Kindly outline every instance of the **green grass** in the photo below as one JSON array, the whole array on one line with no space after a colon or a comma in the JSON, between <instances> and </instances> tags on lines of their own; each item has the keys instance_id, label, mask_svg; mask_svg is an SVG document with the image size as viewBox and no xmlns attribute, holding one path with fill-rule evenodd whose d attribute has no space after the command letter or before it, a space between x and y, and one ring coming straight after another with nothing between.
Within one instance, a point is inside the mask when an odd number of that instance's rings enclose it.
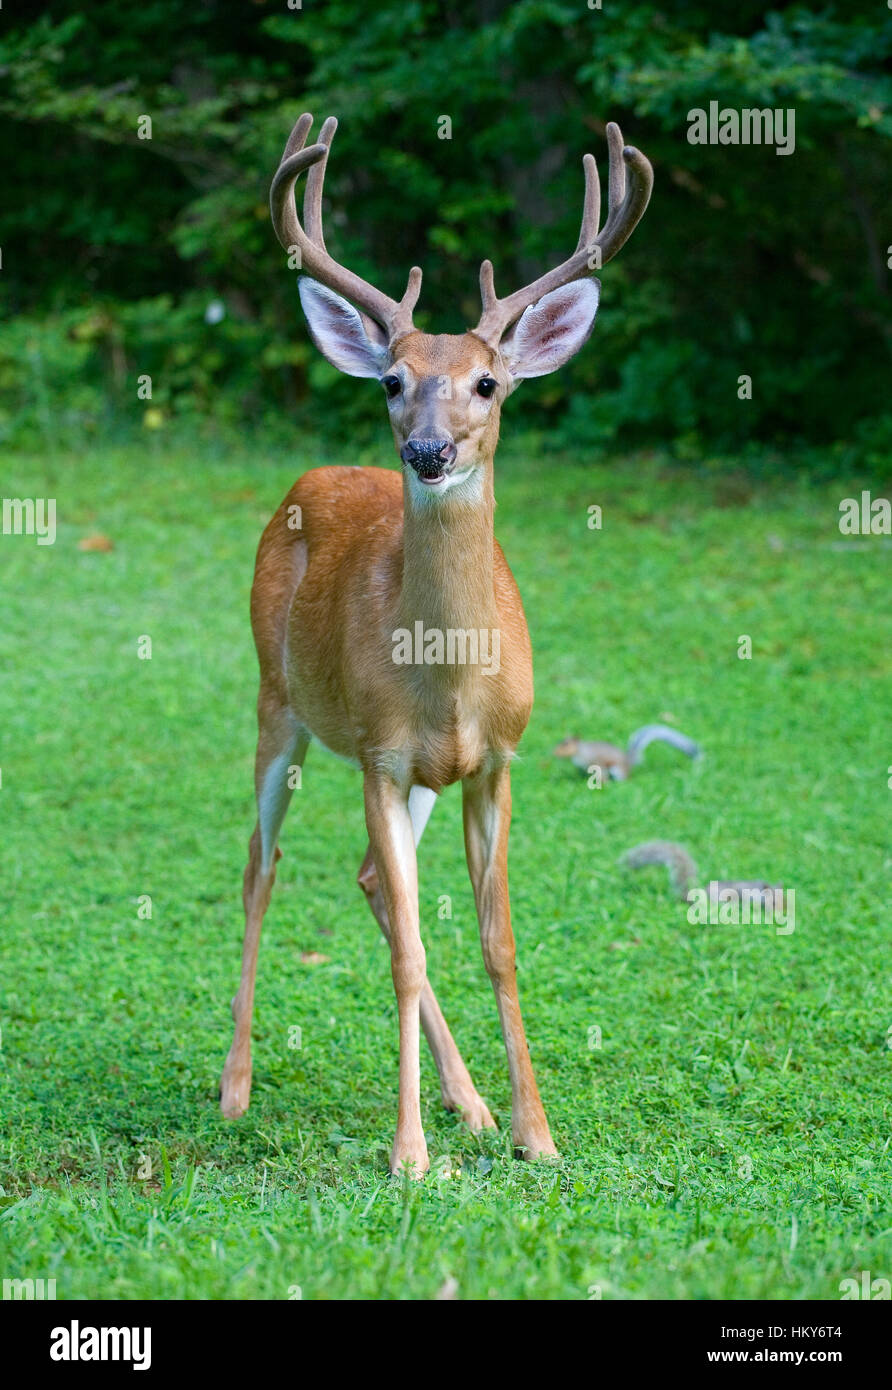
<instances>
[{"instance_id":1,"label":"green grass","mask_svg":"<svg viewBox=\"0 0 892 1390\"><path fill-rule=\"evenodd\" d=\"M892 1272L889 1005L890 550L879 538L841 549L836 506L847 490L786 480L747 487L653 457L585 462L508 442L497 457L498 532L523 592L536 658L537 702L515 771L511 872L521 994L535 1067L561 1161L526 1166L510 1156L507 1070L463 862L458 788L444 794L420 848L422 923L431 976L475 1080L503 1128L475 1138L441 1109L432 1061L423 1053L424 1120L435 1171L416 1186L389 1179L386 1160L396 1115L396 1021L386 948L353 880L366 844L358 774L314 748L282 837L284 855L260 953L252 1108L239 1123L223 1122L216 1101L240 959L240 882L252 820L255 665L246 608L259 531L298 472L323 460L297 445L293 462L234 443L195 447L165 436L143 444L4 461L6 494L58 498L57 544L0 536L0 737L3 906L0 1275L57 1278L57 1297L291 1298L430 1298L451 1278L461 1298L586 1298L596 1285L604 1298L838 1298L841 1278ZM708 877L768 876L796 889L796 929L690 926L659 870L625 876L616 859L630 845L655 835L685 842ZM633 781L596 791L549 751L567 732L622 741L637 725L669 714L708 751L698 766L659 746ZM113 553L83 553L77 541L97 529L114 540ZM604 507L603 530L587 529L589 503ZM737 659L739 635L752 636L753 660ZM137 659L139 636L152 636L152 660ZM437 917L441 894L452 898L452 920Z\"/></svg>"}]
</instances>

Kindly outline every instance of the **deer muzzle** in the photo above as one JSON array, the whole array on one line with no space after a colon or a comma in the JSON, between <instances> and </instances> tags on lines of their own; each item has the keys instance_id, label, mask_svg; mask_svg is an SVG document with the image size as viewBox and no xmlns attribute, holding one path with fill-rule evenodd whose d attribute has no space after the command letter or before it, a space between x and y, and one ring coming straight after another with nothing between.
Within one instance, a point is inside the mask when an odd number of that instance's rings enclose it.
<instances>
[{"instance_id":1,"label":"deer muzzle","mask_svg":"<svg viewBox=\"0 0 892 1390\"><path fill-rule=\"evenodd\" d=\"M402 447L400 453L401 460L413 469L422 482L434 484L440 481L452 471L457 453L456 445L450 436L432 431L419 431L413 433Z\"/></svg>"}]
</instances>

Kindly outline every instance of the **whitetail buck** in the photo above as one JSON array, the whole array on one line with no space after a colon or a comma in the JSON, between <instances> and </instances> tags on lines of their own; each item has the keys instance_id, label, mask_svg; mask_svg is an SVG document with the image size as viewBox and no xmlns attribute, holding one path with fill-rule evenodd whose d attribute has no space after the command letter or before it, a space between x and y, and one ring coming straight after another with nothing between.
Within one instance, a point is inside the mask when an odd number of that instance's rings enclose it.
<instances>
[{"instance_id":1,"label":"whitetail buck","mask_svg":"<svg viewBox=\"0 0 892 1390\"><path fill-rule=\"evenodd\" d=\"M369 845L358 879L390 947L399 1021L399 1105L390 1168L420 1175L429 1167L420 1111L419 1021L424 1028L440 1077L442 1101L476 1130L495 1124L467 1071L426 976L426 958L419 932L416 848L437 795L445 786L462 781L465 847L479 921L484 961L495 992L511 1074L513 1144L528 1158L555 1152L530 1060L518 999L507 877L511 761L532 709L533 687L529 636L518 589L494 535L493 461L502 403L521 379L547 374L564 364L586 341L595 318L600 288L589 272L611 258L627 239L647 207L653 179L650 163L609 124L609 209L599 234L600 189L594 158L586 154L584 209L577 248L566 262L502 300L496 298L490 261L481 266L482 315L476 329L457 336L422 334L412 324L422 273L413 267L403 299L396 302L333 260L324 247L321 212L324 171L337 121L325 120L317 144L304 147L313 117L303 114L291 134L271 189L272 218L280 244L301 254L300 296L313 341L328 361L347 375L378 378L384 388L401 470L330 466L308 472L294 485L262 535L250 609L261 674L255 781L258 812L243 889L246 924L241 979L233 1004L234 1036L221 1081L223 1115L238 1118L248 1107L251 1077L250 1035L261 924L273 887L279 831L290 799L289 769L302 764L311 738L362 768ZM307 169L303 227L296 212L294 184Z\"/></svg>"}]
</instances>

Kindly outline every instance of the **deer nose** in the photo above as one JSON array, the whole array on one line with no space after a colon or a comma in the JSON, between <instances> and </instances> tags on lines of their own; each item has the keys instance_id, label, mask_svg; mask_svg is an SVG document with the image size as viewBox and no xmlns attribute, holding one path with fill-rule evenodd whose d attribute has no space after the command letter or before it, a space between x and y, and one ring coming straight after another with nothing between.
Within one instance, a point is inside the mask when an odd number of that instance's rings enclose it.
<instances>
[{"instance_id":1,"label":"deer nose","mask_svg":"<svg viewBox=\"0 0 892 1390\"><path fill-rule=\"evenodd\" d=\"M451 467L456 457L457 450L452 438L420 434L410 436L399 452L401 459L423 476L438 476Z\"/></svg>"}]
</instances>

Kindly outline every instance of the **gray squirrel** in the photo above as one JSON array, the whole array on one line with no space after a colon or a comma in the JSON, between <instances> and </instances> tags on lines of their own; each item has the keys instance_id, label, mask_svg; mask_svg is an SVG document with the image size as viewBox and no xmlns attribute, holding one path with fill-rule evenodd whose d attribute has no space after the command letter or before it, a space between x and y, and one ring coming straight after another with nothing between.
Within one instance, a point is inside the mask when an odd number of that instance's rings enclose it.
<instances>
[{"instance_id":1,"label":"gray squirrel","mask_svg":"<svg viewBox=\"0 0 892 1390\"><path fill-rule=\"evenodd\" d=\"M613 780L625 781L632 769L642 763L644 750L651 742L662 741L677 749L693 760L703 756L700 747L692 740L677 730L662 724L649 724L635 731L630 737L625 751L608 742L580 740L572 736L566 737L553 751L553 756L569 758L576 767L588 774L595 766Z\"/></svg>"},{"instance_id":2,"label":"gray squirrel","mask_svg":"<svg viewBox=\"0 0 892 1390\"><path fill-rule=\"evenodd\" d=\"M690 891L699 886L697 867L692 857L683 846L675 842L656 840L634 846L621 857L620 864L628 868L636 869L655 864L664 866L668 869L671 886L676 896L686 901ZM708 886L710 898L731 891L741 898L744 892L759 894L765 906L776 904L776 892L783 894L783 885L769 883L763 880L735 880L727 881L711 880Z\"/></svg>"}]
</instances>

